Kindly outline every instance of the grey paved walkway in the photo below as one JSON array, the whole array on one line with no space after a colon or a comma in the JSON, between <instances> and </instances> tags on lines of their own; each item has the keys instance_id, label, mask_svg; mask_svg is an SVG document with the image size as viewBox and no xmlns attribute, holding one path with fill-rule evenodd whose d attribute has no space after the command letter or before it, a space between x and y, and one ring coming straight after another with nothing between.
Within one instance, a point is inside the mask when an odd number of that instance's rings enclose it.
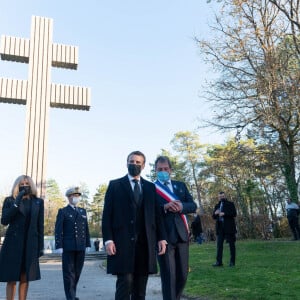
<instances>
[{"instance_id":1,"label":"grey paved walkway","mask_svg":"<svg viewBox=\"0 0 300 300\"><path fill-rule=\"evenodd\" d=\"M107 275L105 270L104 270L99 266L102 261L98 260L94 260L90 261L86 261L78 284L77 295L81 300L91 300L95 299L112 300L114 299L115 284L115 277L111 275ZM31 282L29 288L27 300L65 300L63 287L61 266L61 262L54 262L40 263L41 271L42 280ZM146 300L161 300L162 298L161 292L160 277L156 276L150 276L148 283ZM6 283L0 283L0 300L5 300L5 291ZM15 299L18 299L16 295Z\"/></svg>"}]
</instances>

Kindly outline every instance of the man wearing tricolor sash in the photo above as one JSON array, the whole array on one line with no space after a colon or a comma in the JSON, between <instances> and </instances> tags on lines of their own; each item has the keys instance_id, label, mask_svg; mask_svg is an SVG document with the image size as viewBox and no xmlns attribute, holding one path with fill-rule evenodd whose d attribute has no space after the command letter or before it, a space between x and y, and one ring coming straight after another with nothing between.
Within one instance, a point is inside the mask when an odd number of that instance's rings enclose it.
<instances>
[{"instance_id":1,"label":"man wearing tricolor sash","mask_svg":"<svg viewBox=\"0 0 300 300\"><path fill-rule=\"evenodd\" d=\"M189 229L186 217L186 214L193 213L195 212L197 207L193 200L193 199L184 182L175 181L170 179L171 171L172 171L170 159L165 156L159 156L155 162L155 169L157 177L157 181L155 183L159 204L163 212L164 223L167 235L167 240L168 244L166 254L158 257L160 268L162 286L163 300L179 300L182 294L187 279L188 273L189 241Z\"/></svg>"}]
</instances>

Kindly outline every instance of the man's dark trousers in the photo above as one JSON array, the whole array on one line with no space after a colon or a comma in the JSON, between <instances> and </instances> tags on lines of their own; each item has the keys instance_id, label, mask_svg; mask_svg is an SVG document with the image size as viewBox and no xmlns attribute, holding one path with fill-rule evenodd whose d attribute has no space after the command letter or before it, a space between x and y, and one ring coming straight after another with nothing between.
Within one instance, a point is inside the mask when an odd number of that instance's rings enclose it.
<instances>
[{"instance_id":1,"label":"man's dark trousers","mask_svg":"<svg viewBox=\"0 0 300 300\"><path fill-rule=\"evenodd\" d=\"M146 293L146 289L148 278L148 274L144 268L144 267L148 265L148 256L144 254L147 253L147 248L145 239L138 239L136 246L135 269L134 273L120 274L117 275L116 289L115 300L145 300Z\"/></svg>"},{"instance_id":2,"label":"man's dark trousers","mask_svg":"<svg viewBox=\"0 0 300 300\"><path fill-rule=\"evenodd\" d=\"M144 276L131 273L117 275L116 289L115 300L145 300L146 288L148 279L148 275L144 275Z\"/></svg>"},{"instance_id":3,"label":"man's dark trousers","mask_svg":"<svg viewBox=\"0 0 300 300\"><path fill-rule=\"evenodd\" d=\"M289 225L293 233L294 237L295 241L296 240L300 239L300 230L299 225L298 216L293 216L288 218Z\"/></svg>"},{"instance_id":4,"label":"man's dark trousers","mask_svg":"<svg viewBox=\"0 0 300 300\"><path fill-rule=\"evenodd\" d=\"M216 257L217 262L221 264L222 263L223 251L223 246L225 238L225 235L223 225L220 225L219 233L217 236L217 259ZM230 263L235 264L236 249L235 248L235 237L234 235L232 236L226 236L226 238L229 244L230 252Z\"/></svg>"},{"instance_id":5,"label":"man's dark trousers","mask_svg":"<svg viewBox=\"0 0 300 300\"><path fill-rule=\"evenodd\" d=\"M186 242L179 242L175 244L169 243L167 247L167 252L163 256L158 256L158 260L160 265L161 271L163 298L166 299L175 300L180 299L187 279L188 273L188 262L189 254L188 256L189 248L189 244ZM174 288L176 285L176 291Z\"/></svg>"},{"instance_id":6,"label":"man's dark trousers","mask_svg":"<svg viewBox=\"0 0 300 300\"><path fill-rule=\"evenodd\" d=\"M121 274L117 275L116 289L115 300L145 300L146 294L146 289L148 278L148 273L147 269L148 263L147 247L146 234L144 226L141 217L137 223L138 230L137 228L138 235L135 247L135 269L133 273ZM138 216L143 217L143 211L140 211ZM136 209L140 209L140 207Z\"/></svg>"},{"instance_id":7,"label":"man's dark trousers","mask_svg":"<svg viewBox=\"0 0 300 300\"><path fill-rule=\"evenodd\" d=\"M76 290L80 275L83 267L85 256L85 251L64 251L62 254L62 265L63 275L64 287L66 298L68 300L75 300Z\"/></svg>"}]
</instances>

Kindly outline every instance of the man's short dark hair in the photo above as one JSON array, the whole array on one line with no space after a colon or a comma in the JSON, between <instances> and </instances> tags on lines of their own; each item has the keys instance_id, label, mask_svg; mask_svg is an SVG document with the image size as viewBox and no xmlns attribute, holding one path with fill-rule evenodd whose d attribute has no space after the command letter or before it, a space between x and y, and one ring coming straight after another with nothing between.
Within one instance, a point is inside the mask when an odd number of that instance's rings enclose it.
<instances>
[{"instance_id":1,"label":"man's short dark hair","mask_svg":"<svg viewBox=\"0 0 300 300\"><path fill-rule=\"evenodd\" d=\"M170 169L172 169L172 167L170 159L166 156L158 156L156 159L154 165L156 170L156 167L159 162L160 163L168 163Z\"/></svg>"},{"instance_id":2,"label":"man's short dark hair","mask_svg":"<svg viewBox=\"0 0 300 300\"><path fill-rule=\"evenodd\" d=\"M144 160L144 165L146 161L146 158L144 154L140 151L136 150L137 151L132 151L127 157L127 163L129 160L130 156L134 155L141 156L142 156Z\"/></svg>"}]
</instances>

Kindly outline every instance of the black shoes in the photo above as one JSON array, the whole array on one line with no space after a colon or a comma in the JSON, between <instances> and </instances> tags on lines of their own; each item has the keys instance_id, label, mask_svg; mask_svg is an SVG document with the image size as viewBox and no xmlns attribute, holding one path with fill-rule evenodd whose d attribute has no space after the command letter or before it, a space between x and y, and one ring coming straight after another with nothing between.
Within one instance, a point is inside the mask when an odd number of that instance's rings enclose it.
<instances>
[{"instance_id":1,"label":"black shoes","mask_svg":"<svg viewBox=\"0 0 300 300\"><path fill-rule=\"evenodd\" d=\"M211 266L215 267L221 267L224 265L222 263L217 262ZM235 263L231 262L230 261L229 267L234 267L235 265Z\"/></svg>"}]
</instances>

